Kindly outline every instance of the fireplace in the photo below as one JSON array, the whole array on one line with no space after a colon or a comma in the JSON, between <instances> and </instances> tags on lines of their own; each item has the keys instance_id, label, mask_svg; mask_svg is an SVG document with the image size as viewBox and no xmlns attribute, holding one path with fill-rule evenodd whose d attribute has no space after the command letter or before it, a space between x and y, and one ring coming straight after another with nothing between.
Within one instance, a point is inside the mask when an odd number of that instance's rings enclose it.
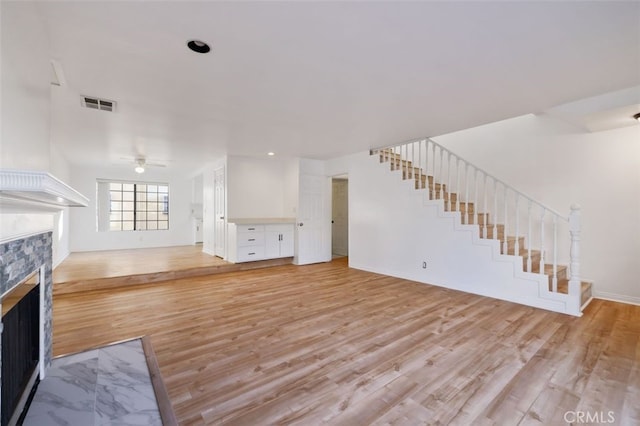
<instances>
[{"instance_id":1,"label":"fireplace","mask_svg":"<svg viewBox=\"0 0 640 426\"><path fill-rule=\"evenodd\" d=\"M2 299L1 359L0 394L2 402L0 412L1 426L15 424L23 409L32 388L38 379L42 379L51 361L51 350L52 262L51 231L0 243L0 292Z\"/></svg>"},{"instance_id":2,"label":"fireplace","mask_svg":"<svg viewBox=\"0 0 640 426\"><path fill-rule=\"evenodd\" d=\"M6 293L2 298L2 374L2 390L1 401L2 405L0 425L4 426L17 423L17 419L26 406L27 399L39 376L40 344L41 336L40 305L40 271L35 271L25 280Z\"/></svg>"}]
</instances>

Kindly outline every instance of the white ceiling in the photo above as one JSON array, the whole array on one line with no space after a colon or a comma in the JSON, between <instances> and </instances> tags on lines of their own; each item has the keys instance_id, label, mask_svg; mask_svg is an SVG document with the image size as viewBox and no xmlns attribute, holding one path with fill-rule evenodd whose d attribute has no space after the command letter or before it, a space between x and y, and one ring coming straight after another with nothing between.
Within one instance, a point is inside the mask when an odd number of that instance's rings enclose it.
<instances>
[{"instance_id":1,"label":"white ceiling","mask_svg":"<svg viewBox=\"0 0 640 426\"><path fill-rule=\"evenodd\" d=\"M53 88L53 142L72 163L116 163L139 154L181 170L192 170L221 155L264 155L268 153L325 159L422 136L434 136L532 112L540 112L560 104L640 85L640 2L183 2L42 2L39 7L50 37L51 55L63 68L66 85ZM118 101L116 114L80 108L80 93ZM213 52L202 56L186 49L186 41L194 38L210 42Z\"/></svg>"}]
</instances>

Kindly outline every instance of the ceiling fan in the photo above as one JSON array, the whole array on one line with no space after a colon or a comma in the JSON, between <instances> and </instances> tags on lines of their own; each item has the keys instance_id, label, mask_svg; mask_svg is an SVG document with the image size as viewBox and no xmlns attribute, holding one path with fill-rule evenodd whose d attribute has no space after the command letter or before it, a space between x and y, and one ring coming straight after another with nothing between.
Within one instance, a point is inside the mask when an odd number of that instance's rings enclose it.
<instances>
[{"instance_id":1,"label":"ceiling fan","mask_svg":"<svg viewBox=\"0 0 640 426\"><path fill-rule=\"evenodd\" d=\"M134 166L135 165L134 169L138 174L144 173L147 167L166 167L166 164L151 162L147 162L146 158L142 156L138 156L133 159ZM131 158L122 158L131 161Z\"/></svg>"}]
</instances>

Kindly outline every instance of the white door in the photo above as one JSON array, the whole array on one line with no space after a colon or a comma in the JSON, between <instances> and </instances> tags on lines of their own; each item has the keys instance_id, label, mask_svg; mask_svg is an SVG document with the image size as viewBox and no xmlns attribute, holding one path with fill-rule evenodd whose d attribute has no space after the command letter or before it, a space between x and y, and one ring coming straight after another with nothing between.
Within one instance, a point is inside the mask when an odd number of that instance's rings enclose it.
<instances>
[{"instance_id":1,"label":"white door","mask_svg":"<svg viewBox=\"0 0 640 426\"><path fill-rule=\"evenodd\" d=\"M343 256L348 256L348 179L333 179L332 184L332 254Z\"/></svg>"},{"instance_id":2,"label":"white door","mask_svg":"<svg viewBox=\"0 0 640 426\"><path fill-rule=\"evenodd\" d=\"M226 257L226 216L225 218L226 203L225 168L222 167L214 171L214 215L215 219L214 238L214 255L224 258Z\"/></svg>"},{"instance_id":3,"label":"white door","mask_svg":"<svg viewBox=\"0 0 640 426\"><path fill-rule=\"evenodd\" d=\"M296 228L297 254L293 262L299 265L331 261L331 244L330 209L331 205L329 197L330 193L330 177L301 173L299 183L299 201Z\"/></svg>"}]
</instances>

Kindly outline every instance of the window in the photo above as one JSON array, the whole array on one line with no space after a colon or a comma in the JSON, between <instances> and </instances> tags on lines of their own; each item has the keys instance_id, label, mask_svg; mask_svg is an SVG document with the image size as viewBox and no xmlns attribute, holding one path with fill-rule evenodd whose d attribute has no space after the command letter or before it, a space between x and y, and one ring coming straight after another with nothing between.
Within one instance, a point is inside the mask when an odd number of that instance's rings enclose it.
<instances>
[{"instance_id":1,"label":"window","mask_svg":"<svg viewBox=\"0 0 640 426\"><path fill-rule=\"evenodd\" d=\"M163 230L169 229L169 184L156 183L103 181L98 181L98 230L103 231Z\"/></svg>"}]
</instances>

